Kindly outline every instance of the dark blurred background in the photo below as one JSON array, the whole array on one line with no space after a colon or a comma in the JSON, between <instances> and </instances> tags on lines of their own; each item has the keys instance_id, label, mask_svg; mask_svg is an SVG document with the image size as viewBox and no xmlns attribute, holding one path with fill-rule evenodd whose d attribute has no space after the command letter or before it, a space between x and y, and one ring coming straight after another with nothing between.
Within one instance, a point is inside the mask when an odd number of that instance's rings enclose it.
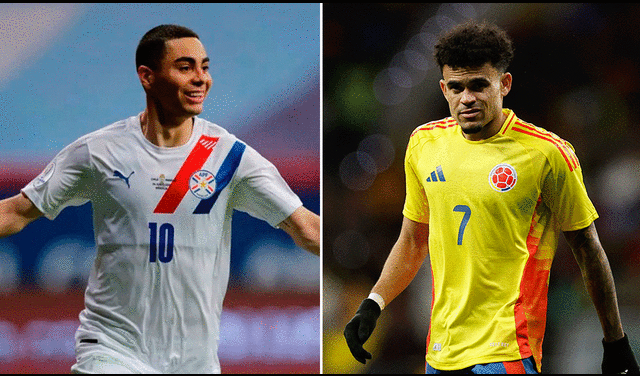
<instances>
[{"instance_id":1,"label":"dark blurred background","mask_svg":"<svg viewBox=\"0 0 640 376\"><path fill-rule=\"evenodd\" d=\"M343 329L375 282L401 227L404 190L403 156L410 133L419 125L451 115L437 83L442 76L432 57L433 45L439 33L468 18L485 19L495 22L509 33L515 43L515 58L509 70L513 75L513 88L503 103L522 119L550 130L572 143L581 162L587 190L601 217L595 222L614 274L623 324L638 358L640 354L640 252L639 222L640 218L640 53L639 4L344 4L328 3L323 5L323 242L323 369L325 373L424 373L426 337L429 323L431 284L428 259L413 284L384 310L373 336L364 346L373 353L373 359L363 366L352 358L342 336ZM543 373L600 373L602 331L596 313L586 292L580 271L565 240L561 239L551 272L546 336L543 347Z\"/></svg>"}]
</instances>

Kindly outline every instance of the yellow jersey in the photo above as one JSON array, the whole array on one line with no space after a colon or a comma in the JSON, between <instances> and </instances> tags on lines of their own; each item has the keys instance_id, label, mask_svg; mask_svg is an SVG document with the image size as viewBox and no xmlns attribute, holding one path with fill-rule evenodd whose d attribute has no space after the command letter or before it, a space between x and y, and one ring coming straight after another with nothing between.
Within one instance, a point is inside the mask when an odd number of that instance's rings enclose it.
<instances>
[{"instance_id":1,"label":"yellow jersey","mask_svg":"<svg viewBox=\"0 0 640 376\"><path fill-rule=\"evenodd\" d=\"M497 134L485 140L471 141L465 139L457 122L451 117L419 126L411 135L405 156L406 196L403 214L408 219L429 224L429 250L433 283L431 320L427 342L426 361L435 369L454 370L478 364L523 359L533 355L541 372L542 343L545 330L549 274L560 232L586 228L598 215L586 192L578 159L571 144L552 133L521 120L510 110L504 109L506 120Z\"/></svg>"}]
</instances>

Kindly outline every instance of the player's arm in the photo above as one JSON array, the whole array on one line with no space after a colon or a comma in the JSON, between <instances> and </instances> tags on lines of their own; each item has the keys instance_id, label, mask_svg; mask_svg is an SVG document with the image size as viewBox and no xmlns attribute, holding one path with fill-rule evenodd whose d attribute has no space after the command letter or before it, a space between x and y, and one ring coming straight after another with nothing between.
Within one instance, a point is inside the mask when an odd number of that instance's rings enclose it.
<instances>
[{"instance_id":1,"label":"player's arm","mask_svg":"<svg viewBox=\"0 0 640 376\"><path fill-rule=\"evenodd\" d=\"M565 231L564 235L570 246L581 270L586 287L597 312L602 328L604 336L603 345L605 349L604 357L602 366L604 371L618 373L626 369L630 371L634 370L638 373L638 366L628 342L628 339L623 330L619 312L614 281L610 266L605 252L600 242L594 223L591 223L588 227L575 231Z\"/></svg>"},{"instance_id":2,"label":"player's arm","mask_svg":"<svg viewBox=\"0 0 640 376\"><path fill-rule=\"evenodd\" d=\"M19 232L30 223L43 215L31 201L22 192L12 197L0 201L0 238L9 236Z\"/></svg>"},{"instance_id":3,"label":"player's arm","mask_svg":"<svg viewBox=\"0 0 640 376\"><path fill-rule=\"evenodd\" d=\"M428 242L429 228L428 224L414 221L404 217L400 234L398 239L394 245L384 265L381 275L371 291L381 296L385 303L388 304L394 299L408 286L415 276L422 265L428 253Z\"/></svg>"},{"instance_id":4,"label":"player's arm","mask_svg":"<svg viewBox=\"0 0 640 376\"><path fill-rule=\"evenodd\" d=\"M282 229L290 235L294 241L296 245L318 256L320 252L320 217L302 206L297 209L286 219L277 226Z\"/></svg>"},{"instance_id":5,"label":"player's arm","mask_svg":"<svg viewBox=\"0 0 640 376\"><path fill-rule=\"evenodd\" d=\"M345 328L344 335L351 352L356 359L364 364L367 359L371 359L371 354L362 347L371 334L382 309L402 292L414 278L428 253L428 244L429 226L425 223L416 222L404 217L400 234L389 255L384 265L381 275L371 291L375 299L381 298L383 302L378 302L368 298L363 301L355 315Z\"/></svg>"},{"instance_id":6,"label":"player's arm","mask_svg":"<svg viewBox=\"0 0 640 376\"><path fill-rule=\"evenodd\" d=\"M607 257L601 244L594 223L581 230L563 232L580 267L585 284L600 319L605 341L609 342L622 338L624 335L618 309L617 299L613 277Z\"/></svg>"}]
</instances>

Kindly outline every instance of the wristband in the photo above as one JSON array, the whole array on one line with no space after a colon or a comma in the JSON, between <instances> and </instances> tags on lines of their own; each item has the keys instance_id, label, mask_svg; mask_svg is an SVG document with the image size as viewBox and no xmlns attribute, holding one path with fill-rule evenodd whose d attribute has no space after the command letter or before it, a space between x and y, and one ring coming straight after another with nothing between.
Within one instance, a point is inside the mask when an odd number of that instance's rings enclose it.
<instances>
[{"instance_id":1,"label":"wristband","mask_svg":"<svg viewBox=\"0 0 640 376\"><path fill-rule=\"evenodd\" d=\"M373 292L369 294L368 299L370 299L376 302L379 306L381 311L383 310L385 306L385 302L384 299L378 294Z\"/></svg>"}]
</instances>

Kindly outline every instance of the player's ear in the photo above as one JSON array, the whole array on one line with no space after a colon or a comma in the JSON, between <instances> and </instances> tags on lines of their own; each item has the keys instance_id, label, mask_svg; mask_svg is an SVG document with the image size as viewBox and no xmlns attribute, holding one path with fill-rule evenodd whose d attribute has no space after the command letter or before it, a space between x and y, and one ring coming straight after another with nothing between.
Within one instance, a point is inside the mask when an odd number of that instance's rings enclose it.
<instances>
[{"instance_id":1,"label":"player's ear","mask_svg":"<svg viewBox=\"0 0 640 376\"><path fill-rule=\"evenodd\" d=\"M503 97L507 95L510 92L512 84L512 76L509 72L505 72L501 77L500 86L500 90Z\"/></svg>"},{"instance_id":2,"label":"player's ear","mask_svg":"<svg viewBox=\"0 0 640 376\"><path fill-rule=\"evenodd\" d=\"M137 73L139 77L140 81L142 85L145 90L149 90L153 84L155 78L153 70L147 66L143 65L140 65L137 70Z\"/></svg>"},{"instance_id":3,"label":"player's ear","mask_svg":"<svg viewBox=\"0 0 640 376\"><path fill-rule=\"evenodd\" d=\"M444 96L445 93L445 90L446 88L444 79L441 79L439 82L441 90Z\"/></svg>"}]
</instances>

